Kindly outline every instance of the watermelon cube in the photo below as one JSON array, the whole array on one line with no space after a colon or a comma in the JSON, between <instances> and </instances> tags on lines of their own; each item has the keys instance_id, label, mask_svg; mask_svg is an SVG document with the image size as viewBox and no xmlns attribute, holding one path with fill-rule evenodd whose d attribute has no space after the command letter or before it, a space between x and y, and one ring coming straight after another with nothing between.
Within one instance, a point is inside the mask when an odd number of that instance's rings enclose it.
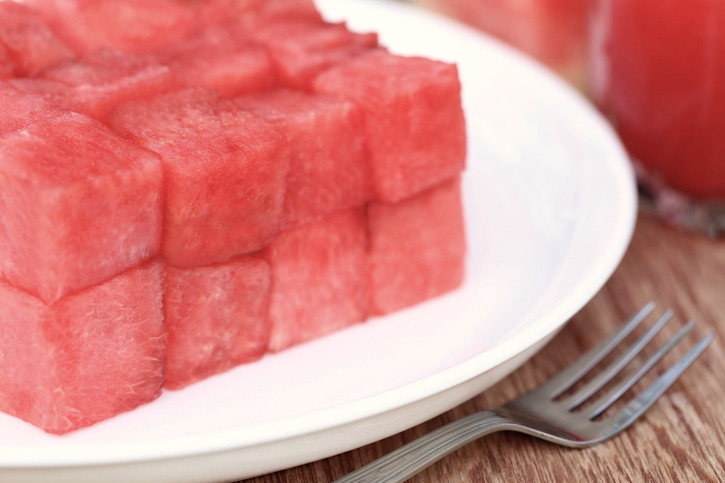
<instances>
[{"instance_id":1,"label":"watermelon cube","mask_svg":"<svg viewBox=\"0 0 725 483\"><path fill-rule=\"evenodd\" d=\"M270 351L278 351L321 336L365 320L368 313L368 304L366 252L367 240L364 211L361 207L335 213L325 218L282 232L264 251L264 256L269 261L272 272L272 290L270 311L271 331L269 347Z\"/></svg>"},{"instance_id":2,"label":"watermelon cube","mask_svg":"<svg viewBox=\"0 0 725 483\"><path fill-rule=\"evenodd\" d=\"M378 44L377 34L372 33L364 34L351 32L343 23L311 23L298 20L279 20L272 22L260 22L251 31L244 24L244 31L240 33L265 46L268 50L280 81L286 86L299 89L311 89L312 80L324 70L360 53L376 48Z\"/></svg>"},{"instance_id":3,"label":"watermelon cube","mask_svg":"<svg viewBox=\"0 0 725 483\"><path fill-rule=\"evenodd\" d=\"M15 88L12 81L0 81L0 135L19 129L40 120L45 119L59 115L64 112L60 109L47 102L43 97L34 95L29 95L22 92Z\"/></svg>"},{"instance_id":4,"label":"watermelon cube","mask_svg":"<svg viewBox=\"0 0 725 483\"><path fill-rule=\"evenodd\" d=\"M465 121L461 105L460 88L456 65L421 58L396 56L378 49L355 57L323 73L313 81L316 92L337 95L357 103L363 110L370 154L373 188L377 201L390 202L400 201L420 191L433 186L459 173L465 168L466 145Z\"/></svg>"},{"instance_id":5,"label":"watermelon cube","mask_svg":"<svg viewBox=\"0 0 725 483\"><path fill-rule=\"evenodd\" d=\"M177 84L174 75L167 66L159 65L152 57L140 56L132 56L120 52L107 50L97 52L81 60L62 64L42 72L42 80L53 81L57 84L37 82L41 79L29 79L23 83L16 82L17 86L29 92L46 95L47 99L64 108L85 114L105 123L112 109L131 100L151 97L172 90Z\"/></svg>"},{"instance_id":6,"label":"watermelon cube","mask_svg":"<svg viewBox=\"0 0 725 483\"><path fill-rule=\"evenodd\" d=\"M4 46L15 62L15 76L26 76L33 75L46 68L71 59L74 55L71 50L61 42L45 23L39 13L25 5L12 1L0 1L0 55L0 65L3 57L2 51ZM4 70L0 66L0 71Z\"/></svg>"},{"instance_id":7,"label":"watermelon cube","mask_svg":"<svg viewBox=\"0 0 725 483\"><path fill-rule=\"evenodd\" d=\"M322 17L312 0L195 0L198 16L204 24L220 24L232 22L246 22L251 20L256 21L260 19L287 18L301 19L312 22L322 22Z\"/></svg>"},{"instance_id":8,"label":"watermelon cube","mask_svg":"<svg viewBox=\"0 0 725 483\"><path fill-rule=\"evenodd\" d=\"M299 91L279 90L266 93L236 98L236 102L241 106L258 114L272 123L286 136L290 144L290 165L283 211L284 227L290 227L323 217L335 211L362 205L369 199L369 179L365 141L361 114L355 104L332 96L308 94Z\"/></svg>"},{"instance_id":9,"label":"watermelon cube","mask_svg":"<svg viewBox=\"0 0 725 483\"><path fill-rule=\"evenodd\" d=\"M0 278L28 291L50 304L67 294L99 283L155 255L158 251L161 233L162 175L160 162L155 155L119 138L98 122L77 113L68 113L34 123L0 137L0 178L4 181L0 195Z\"/></svg>"},{"instance_id":10,"label":"watermelon cube","mask_svg":"<svg viewBox=\"0 0 725 483\"><path fill-rule=\"evenodd\" d=\"M284 137L270 124L252 113L244 112L231 101L222 99L215 91L204 89L184 89L151 100L131 102L117 109L112 119L112 125L119 132L161 156L166 178L166 194L162 254L170 264L181 267L201 266L228 260L233 256L253 252L262 248L280 229L286 177L289 164L288 146Z\"/></svg>"},{"instance_id":11,"label":"watermelon cube","mask_svg":"<svg viewBox=\"0 0 725 483\"><path fill-rule=\"evenodd\" d=\"M368 207L368 214L371 311L375 315L385 314L402 309L453 290L461 284L464 276L464 262L466 246L461 198L460 177L455 177L415 196L395 204L371 203Z\"/></svg>"},{"instance_id":12,"label":"watermelon cube","mask_svg":"<svg viewBox=\"0 0 725 483\"><path fill-rule=\"evenodd\" d=\"M218 90L225 96L230 96L260 91L270 88L275 84L275 76L267 51L263 48L238 39L229 29L218 27L210 27L201 33L176 43L159 52L156 57L160 63L168 65L181 85L188 86L205 87Z\"/></svg>"},{"instance_id":13,"label":"watermelon cube","mask_svg":"<svg viewBox=\"0 0 725 483\"><path fill-rule=\"evenodd\" d=\"M237 365L259 359L266 351L269 334L270 269L266 261L255 255L246 255L222 264L186 269L167 267L167 288L164 300L164 310L169 336L165 387L169 389L179 389L199 380L227 370Z\"/></svg>"},{"instance_id":14,"label":"watermelon cube","mask_svg":"<svg viewBox=\"0 0 725 483\"><path fill-rule=\"evenodd\" d=\"M152 400L160 395L164 374L164 354L167 338L162 312L163 264L155 261L131 269L102 284L76 294L67 296L50 305L0 280L0 410L29 422L50 433L62 434L103 420Z\"/></svg>"},{"instance_id":15,"label":"watermelon cube","mask_svg":"<svg viewBox=\"0 0 725 483\"><path fill-rule=\"evenodd\" d=\"M173 0L26 0L27 3L38 8L57 33L77 54L82 55L106 48L132 53L151 52L162 48L192 33L196 28L193 10L182 2Z\"/></svg>"}]
</instances>

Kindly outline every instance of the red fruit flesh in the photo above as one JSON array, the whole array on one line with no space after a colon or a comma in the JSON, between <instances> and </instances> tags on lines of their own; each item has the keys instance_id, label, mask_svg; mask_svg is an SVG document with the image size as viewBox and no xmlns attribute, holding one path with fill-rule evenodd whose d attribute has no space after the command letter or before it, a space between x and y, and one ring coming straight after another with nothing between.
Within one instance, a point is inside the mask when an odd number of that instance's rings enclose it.
<instances>
[{"instance_id":1,"label":"red fruit flesh","mask_svg":"<svg viewBox=\"0 0 725 483\"><path fill-rule=\"evenodd\" d=\"M363 111L371 165L373 188L377 201L397 202L458 174L465 167L466 145L465 122L460 100L460 86L455 65L415 57L402 57L379 51L360 55L321 74L314 82L316 92L340 96L356 103Z\"/></svg>"},{"instance_id":2,"label":"red fruit flesh","mask_svg":"<svg viewBox=\"0 0 725 483\"><path fill-rule=\"evenodd\" d=\"M164 310L169 336L165 388L179 389L209 376L220 373L242 363L250 362L260 358L266 350L269 336L269 316L270 272L268 264L261 258L254 256L242 256L226 263L197 268L185 269L167 267L167 288L164 300Z\"/></svg>"},{"instance_id":3,"label":"red fruit flesh","mask_svg":"<svg viewBox=\"0 0 725 483\"><path fill-rule=\"evenodd\" d=\"M372 203L368 208L368 224L370 237L371 309L373 314L385 314L402 309L443 294L457 288L463 281L466 246L459 176L415 196L395 204Z\"/></svg>"},{"instance_id":4,"label":"red fruit flesh","mask_svg":"<svg viewBox=\"0 0 725 483\"><path fill-rule=\"evenodd\" d=\"M182 2L171 0L26 0L29 4L38 7L58 35L63 40L79 55L83 55L108 48L129 53L147 53L160 49L192 33L196 27L194 11Z\"/></svg>"},{"instance_id":5,"label":"red fruit flesh","mask_svg":"<svg viewBox=\"0 0 725 483\"><path fill-rule=\"evenodd\" d=\"M52 303L67 294L101 282L153 256L158 252L161 232L162 179L161 166L158 157L119 138L97 122L79 114L70 113L41 121L5 135L0 143L0 178L4 180L0 198L0 277L36 295L47 303Z\"/></svg>"},{"instance_id":6,"label":"red fruit flesh","mask_svg":"<svg viewBox=\"0 0 725 483\"><path fill-rule=\"evenodd\" d=\"M269 347L271 351L277 351L324 335L362 321L367 317L366 246L367 242L364 213L360 208L336 213L325 218L281 233L264 251L265 258L269 261L272 272L272 292L270 314L272 328Z\"/></svg>"},{"instance_id":7,"label":"red fruit flesh","mask_svg":"<svg viewBox=\"0 0 725 483\"><path fill-rule=\"evenodd\" d=\"M0 73L3 69L3 47L8 53L5 58L13 58L15 63L14 76L28 76L36 74L44 69L73 58L74 54L56 36L45 23L40 14L23 4L12 1L0 1Z\"/></svg>"},{"instance_id":8,"label":"red fruit flesh","mask_svg":"<svg viewBox=\"0 0 725 483\"><path fill-rule=\"evenodd\" d=\"M162 314L163 263L151 262L123 273L107 282L49 305L0 280L0 374L0 410L29 422L50 433L63 434L130 410L159 396L164 375L164 355L167 337Z\"/></svg>"},{"instance_id":9,"label":"red fruit flesh","mask_svg":"<svg viewBox=\"0 0 725 483\"><path fill-rule=\"evenodd\" d=\"M271 124L204 89L186 89L147 101L134 101L116 110L112 123L115 129L145 147L159 154L163 163L166 180L166 193L162 255L173 265L183 267L202 266L261 249L280 229L286 176L289 164L287 141Z\"/></svg>"},{"instance_id":10,"label":"red fruit flesh","mask_svg":"<svg viewBox=\"0 0 725 483\"><path fill-rule=\"evenodd\" d=\"M156 57L159 62L169 67L180 84L184 86L204 87L218 90L225 97L261 91L272 87L276 82L272 64L266 50L261 47L239 39L228 29L217 27L212 27L199 34L178 42L157 53Z\"/></svg>"},{"instance_id":11,"label":"red fruit flesh","mask_svg":"<svg viewBox=\"0 0 725 483\"><path fill-rule=\"evenodd\" d=\"M356 105L348 101L330 96L309 94L287 90L278 91L236 98L237 104L258 114L273 124L287 137L290 147L290 166L284 203L284 227L291 227L323 217L336 211L362 205L369 199L369 183L368 162L361 115Z\"/></svg>"},{"instance_id":12,"label":"red fruit flesh","mask_svg":"<svg viewBox=\"0 0 725 483\"><path fill-rule=\"evenodd\" d=\"M64 112L47 101L41 96L27 94L17 89L12 81L0 81L0 135L16 130L43 119L57 116Z\"/></svg>"},{"instance_id":13,"label":"red fruit flesh","mask_svg":"<svg viewBox=\"0 0 725 483\"><path fill-rule=\"evenodd\" d=\"M313 79L323 71L349 58L377 47L378 41L376 34L360 34L349 31L344 24L312 23L296 20L279 20L272 22L260 22L251 29L243 23L241 35L245 36L267 48L281 83L292 88L310 90Z\"/></svg>"}]
</instances>

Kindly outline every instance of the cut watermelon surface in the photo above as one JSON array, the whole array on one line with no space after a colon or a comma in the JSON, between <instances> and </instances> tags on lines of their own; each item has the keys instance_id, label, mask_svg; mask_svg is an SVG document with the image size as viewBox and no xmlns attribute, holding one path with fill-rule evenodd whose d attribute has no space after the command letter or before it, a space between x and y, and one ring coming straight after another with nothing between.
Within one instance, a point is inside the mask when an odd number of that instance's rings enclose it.
<instances>
[{"instance_id":1,"label":"cut watermelon surface","mask_svg":"<svg viewBox=\"0 0 725 483\"><path fill-rule=\"evenodd\" d=\"M161 156L166 178L166 196L162 253L169 262L178 266L198 266L227 260L231 257L261 249L280 229L286 177L289 165L288 146L283 136L269 123L254 114L243 111L230 101L219 98L213 91L201 89L187 89L146 101L135 101L118 108L112 123L115 129Z\"/></svg>"},{"instance_id":2,"label":"cut watermelon surface","mask_svg":"<svg viewBox=\"0 0 725 483\"><path fill-rule=\"evenodd\" d=\"M240 23L255 22L279 19L294 19L322 23L322 17L312 0L192 0L192 4L203 24L210 25L230 23Z\"/></svg>"},{"instance_id":3,"label":"cut watermelon surface","mask_svg":"<svg viewBox=\"0 0 725 483\"><path fill-rule=\"evenodd\" d=\"M16 63L14 57L8 48L0 41L0 80L10 78L16 75L17 68Z\"/></svg>"},{"instance_id":4,"label":"cut watermelon surface","mask_svg":"<svg viewBox=\"0 0 725 483\"><path fill-rule=\"evenodd\" d=\"M351 32L345 24L325 22L310 0L27 0L23 3L0 1L0 409L58 435L86 426L155 399L162 390L175 390L366 320L370 315L387 314L457 288L463 277L465 246L460 198L460 175L465 163L465 131L456 66L442 62L394 55L378 43L377 34Z\"/></svg>"},{"instance_id":5,"label":"cut watermelon surface","mask_svg":"<svg viewBox=\"0 0 725 483\"><path fill-rule=\"evenodd\" d=\"M37 8L44 16L61 39L77 53L81 55L105 48L109 48L130 53L150 52L164 47L170 44L176 39L188 35L195 29L194 12L180 1L170 0L43 0L25 0L28 4Z\"/></svg>"},{"instance_id":6,"label":"cut watermelon surface","mask_svg":"<svg viewBox=\"0 0 725 483\"><path fill-rule=\"evenodd\" d=\"M460 86L456 66L423 58L403 57L377 50L353 58L319 75L314 82L316 92L340 96L358 104L364 113L374 191L379 201L397 202L455 175L464 169L466 152L465 122L460 99Z\"/></svg>"},{"instance_id":7,"label":"cut watermelon surface","mask_svg":"<svg viewBox=\"0 0 725 483\"><path fill-rule=\"evenodd\" d=\"M261 23L250 31L245 30L241 35L245 35L267 48L280 80L284 85L294 88L309 89L314 78L328 68L344 60L378 46L377 34L360 34L349 31L344 24L320 24L294 20Z\"/></svg>"},{"instance_id":8,"label":"cut watermelon surface","mask_svg":"<svg viewBox=\"0 0 725 483\"><path fill-rule=\"evenodd\" d=\"M65 112L45 100L43 96L37 95L29 95L19 90L13 85L12 81L0 81L0 135L17 130L23 127L43 119L57 116Z\"/></svg>"},{"instance_id":9,"label":"cut watermelon surface","mask_svg":"<svg viewBox=\"0 0 725 483\"><path fill-rule=\"evenodd\" d=\"M4 218L0 230L0 277L36 295L50 304L69 293L101 282L124 270L144 261L157 253L161 237L162 176L160 162L155 155L119 138L99 123L80 114L69 113L29 125L21 130L7 134L0 140L0 175L4 185L0 193L0 211Z\"/></svg>"},{"instance_id":10,"label":"cut watermelon surface","mask_svg":"<svg viewBox=\"0 0 725 483\"><path fill-rule=\"evenodd\" d=\"M264 255L271 267L273 280L270 313L271 323L270 350L278 351L299 343L310 340L362 321L367 317L367 266L366 249L367 243L365 219L363 209L357 208L336 213L326 218L283 232L265 250Z\"/></svg>"},{"instance_id":11,"label":"cut watermelon surface","mask_svg":"<svg viewBox=\"0 0 725 483\"><path fill-rule=\"evenodd\" d=\"M150 262L123 273L104 283L87 290L64 298L50 305L0 280L0 410L23 419L51 433L61 434L77 428L90 425L152 400L160 395L164 376L166 333L162 313L163 263Z\"/></svg>"},{"instance_id":12,"label":"cut watermelon surface","mask_svg":"<svg viewBox=\"0 0 725 483\"><path fill-rule=\"evenodd\" d=\"M242 94L267 90L273 87L277 82L272 63L266 50L261 46L239 38L229 28L211 27L187 39L175 43L156 54L160 64L167 65L181 85L188 86L205 87L215 89L225 96L229 97Z\"/></svg>"},{"instance_id":13,"label":"cut watermelon surface","mask_svg":"<svg viewBox=\"0 0 725 483\"><path fill-rule=\"evenodd\" d=\"M370 198L368 165L361 113L355 104L332 96L316 95L284 89L236 99L237 104L243 108L255 112L273 124L286 136L290 147L290 166L286 181L286 190L283 213L283 226L292 227L323 217L336 211L363 205Z\"/></svg>"},{"instance_id":14,"label":"cut watermelon surface","mask_svg":"<svg viewBox=\"0 0 725 483\"><path fill-rule=\"evenodd\" d=\"M59 92L53 100L61 107L85 114L106 123L113 108L128 101L146 98L172 90L177 84L177 80L169 67L157 63L149 57L128 55L117 51L104 50L93 53L80 61L65 63L45 71L38 77L63 84L69 87L63 94L60 86L49 92Z\"/></svg>"},{"instance_id":15,"label":"cut watermelon surface","mask_svg":"<svg viewBox=\"0 0 725 483\"><path fill-rule=\"evenodd\" d=\"M2 64L3 55L2 50L6 49L6 58L14 61L14 75L24 76L36 74L44 69L73 58L74 54L52 31L36 11L20 3L9 1L0 2L0 64ZM0 72L4 69L0 65Z\"/></svg>"},{"instance_id":16,"label":"cut watermelon surface","mask_svg":"<svg viewBox=\"0 0 725 483\"><path fill-rule=\"evenodd\" d=\"M169 337L165 386L170 389L179 389L204 378L224 371L236 365L258 359L266 352L270 332L269 321L270 273L269 264L258 256L250 255L237 258L223 264L187 269L169 267L167 271L167 286L164 302L164 310Z\"/></svg>"},{"instance_id":17,"label":"cut watermelon surface","mask_svg":"<svg viewBox=\"0 0 725 483\"><path fill-rule=\"evenodd\" d=\"M463 279L464 258L466 251L464 223L461 201L460 178L456 177L417 195L394 204L372 203L368 206L368 224L370 236L370 276L371 310L376 315L387 314L449 292L460 285Z\"/></svg>"}]
</instances>

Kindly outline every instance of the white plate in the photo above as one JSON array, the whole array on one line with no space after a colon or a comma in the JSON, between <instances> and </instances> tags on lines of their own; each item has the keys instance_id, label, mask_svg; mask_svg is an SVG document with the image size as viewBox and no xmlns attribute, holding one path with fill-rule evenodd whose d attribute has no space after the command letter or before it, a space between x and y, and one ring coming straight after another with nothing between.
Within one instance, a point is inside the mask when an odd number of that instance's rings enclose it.
<instances>
[{"instance_id":1,"label":"white plate","mask_svg":"<svg viewBox=\"0 0 725 483\"><path fill-rule=\"evenodd\" d=\"M54 437L9 416L0 415L0 481L107 482L200 482L238 479L285 468L333 455L393 434L448 410L493 384L529 357L601 288L619 262L630 240L636 213L634 180L624 152L609 127L580 96L540 67L490 39L461 26L399 4L368 0L319 0L320 8L332 19L349 18L352 28L380 31L382 42L398 53L422 54L459 63L470 134L470 155L464 190L470 249L467 278L463 287L452 294L389 317L375 320L216 377L178 392L168 392L149 405L63 437Z\"/></svg>"}]
</instances>

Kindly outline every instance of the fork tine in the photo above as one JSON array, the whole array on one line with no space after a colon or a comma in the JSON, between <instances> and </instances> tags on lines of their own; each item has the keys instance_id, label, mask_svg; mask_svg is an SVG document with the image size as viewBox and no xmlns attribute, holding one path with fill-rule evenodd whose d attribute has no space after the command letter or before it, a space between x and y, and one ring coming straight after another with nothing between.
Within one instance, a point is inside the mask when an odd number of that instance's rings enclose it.
<instances>
[{"instance_id":1,"label":"fork tine","mask_svg":"<svg viewBox=\"0 0 725 483\"><path fill-rule=\"evenodd\" d=\"M595 408L589 412L589 418L594 419L603 413L650 370L657 362L689 333L694 328L695 322L691 320L687 325L683 327L664 345L653 355L635 372L629 377L621 381L614 387L594 402L591 407Z\"/></svg>"},{"instance_id":2,"label":"fork tine","mask_svg":"<svg viewBox=\"0 0 725 483\"><path fill-rule=\"evenodd\" d=\"M612 436L632 423L650 407L679 377L696 359L706 348L714 338L714 334L710 333L696 344L690 351L671 367L637 397L615 415L604 421L611 425L611 432L604 436L606 437Z\"/></svg>"},{"instance_id":3,"label":"fork tine","mask_svg":"<svg viewBox=\"0 0 725 483\"><path fill-rule=\"evenodd\" d=\"M671 318L673 314L673 310L668 310L664 315L659 318L655 324L626 351L610 364L595 377L568 399L565 404L570 411L579 406L610 381L638 354Z\"/></svg>"},{"instance_id":4,"label":"fork tine","mask_svg":"<svg viewBox=\"0 0 725 483\"><path fill-rule=\"evenodd\" d=\"M606 339L583 355L582 357L554 376L542 385L540 389L550 392L550 398L556 398L577 382L607 355L640 323L645 319L654 308L655 304L651 302L646 305L626 323L620 328Z\"/></svg>"}]
</instances>

